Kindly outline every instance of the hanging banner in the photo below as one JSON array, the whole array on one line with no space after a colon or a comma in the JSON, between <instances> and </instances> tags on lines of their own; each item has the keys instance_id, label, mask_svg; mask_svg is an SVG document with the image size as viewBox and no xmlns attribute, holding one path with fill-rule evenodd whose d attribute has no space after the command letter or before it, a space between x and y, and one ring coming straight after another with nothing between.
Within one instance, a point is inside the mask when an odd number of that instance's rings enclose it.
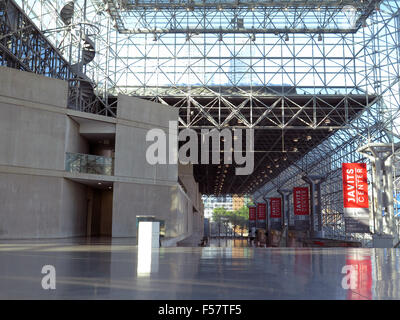
<instances>
[{"instance_id":1,"label":"hanging banner","mask_svg":"<svg viewBox=\"0 0 400 320\"><path fill-rule=\"evenodd\" d=\"M265 222L266 218L266 204L264 203L257 203L257 220L264 220Z\"/></svg>"},{"instance_id":2,"label":"hanging banner","mask_svg":"<svg viewBox=\"0 0 400 320\"><path fill-rule=\"evenodd\" d=\"M260 228L265 229L266 227L266 203L257 203L257 228Z\"/></svg>"},{"instance_id":3,"label":"hanging banner","mask_svg":"<svg viewBox=\"0 0 400 320\"><path fill-rule=\"evenodd\" d=\"M251 228L256 227L256 206L250 206L249 209L249 230L250 228L249 232L251 229Z\"/></svg>"},{"instance_id":4,"label":"hanging banner","mask_svg":"<svg viewBox=\"0 0 400 320\"><path fill-rule=\"evenodd\" d=\"M365 163L343 163L342 166L343 190L343 195L344 213L346 232L353 233L370 233L369 222L370 217L369 212L368 186L367 177L367 168Z\"/></svg>"},{"instance_id":5,"label":"hanging banner","mask_svg":"<svg viewBox=\"0 0 400 320\"><path fill-rule=\"evenodd\" d=\"M270 201L270 209L271 207L270 216L272 218L281 218L282 214L282 211L281 198L271 198Z\"/></svg>"},{"instance_id":6,"label":"hanging banner","mask_svg":"<svg viewBox=\"0 0 400 320\"><path fill-rule=\"evenodd\" d=\"M309 192L309 188L307 187L297 187L293 189L294 213L294 215L300 216L309 215L310 213L310 205Z\"/></svg>"},{"instance_id":7,"label":"hanging banner","mask_svg":"<svg viewBox=\"0 0 400 320\"><path fill-rule=\"evenodd\" d=\"M256 221L256 208L255 206L251 206L250 208L249 206L249 220L252 221Z\"/></svg>"}]
</instances>

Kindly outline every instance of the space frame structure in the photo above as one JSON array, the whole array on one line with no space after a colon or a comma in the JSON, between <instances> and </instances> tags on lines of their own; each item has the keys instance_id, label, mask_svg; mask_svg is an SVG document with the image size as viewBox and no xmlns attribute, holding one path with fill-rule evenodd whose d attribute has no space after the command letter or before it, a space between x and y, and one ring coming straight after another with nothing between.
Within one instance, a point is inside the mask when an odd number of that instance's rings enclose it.
<instances>
[{"instance_id":1,"label":"space frame structure","mask_svg":"<svg viewBox=\"0 0 400 320\"><path fill-rule=\"evenodd\" d=\"M286 149L286 132L295 132L300 138L289 137L299 144L305 143L300 130L324 130L331 132L324 141L301 158L273 170L262 169L258 174L245 178L240 193L252 194L255 200L276 195L277 190L306 185L301 178L305 174L324 174L326 178L322 185L323 226L327 234L335 238L353 238L369 240L369 235L346 234L344 229L341 178L340 171L342 162L366 161L371 169L370 161L355 150L368 143L381 142L393 145L393 174L396 196L400 190L399 154L394 145L399 142L400 90L400 4L395 0L373 1L226 1L80 0L72 1L16 0L3 0L1 5L4 13L15 3L36 26L37 41L31 41L23 56L19 56L13 67L68 80L70 84L70 108L115 117L117 94L128 94L175 106L180 110L180 128L252 128L258 130L276 130L281 132L282 148L280 158L271 153L255 164L257 168L285 161L299 148ZM349 102L355 94L367 97L364 111L349 119L347 103L328 106L318 118L310 116L320 109L319 100L339 95ZM22 37L33 33L26 23L2 33L0 39L2 65L11 65L4 52L8 50L11 56L26 45L23 40L12 46L7 45L11 37ZM288 104L292 94L309 97L309 103L302 105ZM40 50L40 36L49 40L53 46L44 48L45 56L35 56ZM40 61L54 57L52 65L39 64L30 68L24 61ZM272 95L280 98L279 102L269 105L264 101ZM396 224L399 228L399 206L395 200ZM342 122L333 117L341 107ZM295 121L301 121L303 128L291 127ZM220 185L211 190L218 194ZM239 104L233 104L231 99L238 99Z\"/></svg>"}]
</instances>

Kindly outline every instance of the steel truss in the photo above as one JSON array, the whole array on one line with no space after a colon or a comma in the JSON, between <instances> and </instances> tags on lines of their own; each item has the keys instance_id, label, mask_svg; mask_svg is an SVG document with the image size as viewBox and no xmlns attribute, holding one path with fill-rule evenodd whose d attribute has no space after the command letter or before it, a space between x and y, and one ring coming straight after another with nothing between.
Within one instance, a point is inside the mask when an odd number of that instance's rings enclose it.
<instances>
[{"instance_id":1,"label":"steel truss","mask_svg":"<svg viewBox=\"0 0 400 320\"><path fill-rule=\"evenodd\" d=\"M41 32L12 2L6 1L1 1L0 6L0 53L2 61L1 65L19 69L44 75L50 77L66 80L70 79L72 72L68 63L55 47L50 44Z\"/></svg>"},{"instance_id":2,"label":"steel truss","mask_svg":"<svg viewBox=\"0 0 400 320\"><path fill-rule=\"evenodd\" d=\"M41 30L33 22L15 2L10 0L2 0L0 3L0 65L6 66L54 78L65 80L69 82L69 107L78 110L107 115L115 115L113 111L106 107L103 103L94 93L95 83L79 68L79 63L74 64L63 55L61 50L49 42L45 34L46 32ZM88 44L87 40L81 38L83 45ZM82 52L85 53L85 47L82 47Z\"/></svg>"},{"instance_id":3,"label":"steel truss","mask_svg":"<svg viewBox=\"0 0 400 320\"><path fill-rule=\"evenodd\" d=\"M366 18L379 5L379 1L229 1L155 1L129 0L127 1L106 1L106 9L112 17L115 25L120 33L134 34L151 33L156 35L170 33L174 34L181 33L192 35L207 33L223 34L232 32L252 34L271 33L329 33L333 32L340 33L348 33L355 32L364 23Z\"/></svg>"},{"instance_id":4,"label":"steel truss","mask_svg":"<svg viewBox=\"0 0 400 320\"><path fill-rule=\"evenodd\" d=\"M358 148L368 143L374 142L394 144L399 141L399 125L400 75L399 71L400 45L400 17L399 4L395 1L384 1L380 10L376 12L369 19L366 27L358 32L364 40L362 48L357 56L357 60L365 66L360 87L364 90L376 93L379 98L379 103L370 107L368 111L351 123L352 128L339 131L282 173L275 179L260 187L253 187L255 198L259 199L262 195L267 197L277 195L277 189L284 188L288 189L298 186L307 186L301 177L306 174L317 174L327 176L326 180L322 185L323 227L326 235L335 238L350 238L361 239L366 245L370 244L370 235L354 234L346 234L344 227L341 170L341 164L347 162L366 162L370 170L369 175L369 184L374 183L371 173L371 165L369 160L356 152ZM393 152L394 160L394 180L399 182L398 152ZM398 230L395 236L399 236L399 223L398 206L395 206L396 223ZM376 211L377 204L372 200L372 210ZM397 183L396 188L396 194L398 194L399 186ZM293 198L290 205L293 206ZM371 225L371 231L375 227ZM370 195L373 190L371 186Z\"/></svg>"},{"instance_id":5,"label":"steel truss","mask_svg":"<svg viewBox=\"0 0 400 320\"><path fill-rule=\"evenodd\" d=\"M286 34L256 33L246 34L235 28L222 36L219 32L189 36L178 32L153 35L142 32L136 35L121 34L116 27L115 15L136 10L130 1L103 1L97 0L75 1L71 25L66 25L62 17L62 12L68 1L19 0L18 2L72 65L80 61L82 33L88 35L93 39L96 55L91 62L84 66L84 71L96 84L95 92L110 110L113 105L109 98L121 93L145 97L164 103L172 96L179 99L173 102L181 109L180 125L184 128L206 121L208 126L220 128L228 123L235 122L244 127L255 128L274 127L283 129L295 119L301 119L306 110L317 109L320 96L366 94L358 85L363 66L355 63L362 39L355 34L331 34L332 30L323 22L319 33ZM279 17L278 21L295 21L299 13L295 10L315 10L326 19L336 21L333 17L342 12L345 6L353 6L361 17L369 14L372 9L378 6L379 1L340 1L276 1L252 2L253 10L248 10L249 2L240 2L233 4L252 13L258 10L271 10L277 14L284 13L286 18ZM309 95L311 103L289 106L285 103L266 104L263 97L272 95L281 96L284 101L290 92L300 95ZM206 4L207 10L213 10L219 14L231 14L233 9L228 9L233 2L194 2L194 11L186 11L196 16L202 16L200 9ZM164 5L162 1L136 1L135 6L153 6L153 10ZM304 118L306 127L315 128L324 124L315 119ZM289 114L280 120L273 114L283 108ZM230 97L244 97L238 107L229 101ZM200 102L201 97L211 97L211 103L205 105ZM333 104L326 111L326 115L339 109ZM181 10L178 6L169 3L170 10ZM213 20L206 25L219 25L219 21ZM320 21L314 16L310 21ZM217 119L211 113L219 114ZM155 24L163 23L155 19ZM345 118L348 110L341 116Z\"/></svg>"},{"instance_id":6,"label":"steel truss","mask_svg":"<svg viewBox=\"0 0 400 320\"><path fill-rule=\"evenodd\" d=\"M240 186L231 193L251 193L256 199L263 195L273 195L276 190L305 184L301 178L303 173L326 173L328 179L322 184L325 231L336 237L345 237L342 220L341 183L339 172L341 163L365 160L354 150L368 142L382 142L393 143L399 141L400 97L400 26L399 3L393 0L375 1L278 1L264 1L262 5L250 7L249 3L239 1L236 8L231 8L232 2L191 2L179 7L165 1L123 1L75 0L72 24L67 26L60 16L67 1L19 0L20 6L71 65L80 64L83 44L82 35L90 35L97 55L81 69L97 85L94 90L110 116L115 108L115 96L120 93L134 95L177 106L180 110L180 127L216 127L233 126L280 131L282 135L275 140L282 141L295 123L302 123L303 130L331 130L324 142L302 157L292 157L294 163L283 166L269 174L268 167L277 162L282 163L288 156L281 152L280 159L269 153L256 164L259 171L254 175L243 179ZM329 103L331 98L340 96L346 101L353 101L357 95L363 95L366 101L360 111L349 117L349 104ZM290 96L294 93L297 97L306 96L309 102L299 103ZM305 131L298 140L299 148L307 143ZM354 23L343 29L343 19L351 19ZM314 101L326 100L323 108ZM322 112L321 117L313 117L314 111ZM355 13L344 5L359 9ZM239 104L232 103L232 99L241 99ZM214 190L221 190L219 183ZM276 116L283 111L284 117Z\"/></svg>"}]
</instances>

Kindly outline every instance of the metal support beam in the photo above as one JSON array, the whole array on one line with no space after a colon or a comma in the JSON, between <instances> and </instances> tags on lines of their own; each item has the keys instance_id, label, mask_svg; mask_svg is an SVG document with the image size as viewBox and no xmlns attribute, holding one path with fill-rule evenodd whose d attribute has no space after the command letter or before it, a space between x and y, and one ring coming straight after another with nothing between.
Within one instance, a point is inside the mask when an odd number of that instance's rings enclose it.
<instances>
[{"instance_id":1,"label":"metal support beam","mask_svg":"<svg viewBox=\"0 0 400 320\"><path fill-rule=\"evenodd\" d=\"M302 8L306 7L307 8L342 8L345 6L352 6L361 10L369 4L367 3L378 3L379 1L375 0L371 1L339 0L300 0L292 1L294 0L244 1L189 1L159 2L135 0L126 0L124 1L119 1L122 8L127 10L140 9L178 9L187 8L195 10L196 9L200 9L209 8L221 10L231 10L240 8L244 8L250 10L253 8L265 8L269 7L285 9ZM108 3L112 3L112 1L107 1Z\"/></svg>"},{"instance_id":2,"label":"metal support beam","mask_svg":"<svg viewBox=\"0 0 400 320\"><path fill-rule=\"evenodd\" d=\"M282 197L282 223L282 228L284 229L286 226L288 229L291 224L290 213L290 200L289 198L292 192L289 190L283 189L279 189L278 192Z\"/></svg>"},{"instance_id":3,"label":"metal support beam","mask_svg":"<svg viewBox=\"0 0 400 320\"><path fill-rule=\"evenodd\" d=\"M291 222L290 215L290 200L289 198L291 194L290 190L281 189L283 190L278 190L278 192L282 197L282 207L283 205L282 212L282 230L283 234L282 236L286 239L286 243L288 246L288 233Z\"/></svg>"},{"instance_id":4,"label":"metal support beam","mask_svg":"<svg viewBox=\"0 0 400 320\"><path fill-rule=\"evenodd\" d=\"M269 232L271 228L269 227L271 226L270 219L270 205L269 200L265 195L261 198L265 201L266 205L266 228L268 232Z\"/></svg>"},{"instance_id":5,"label":"metal support beam","mask_svg":"<svg viewBox=\"0 0 400 320\"><path fill-rule=\"evenodd\" d=\"M372 166L372 181L373 195L372 208L374 220L374 234L379 236L388 235L398 237L394 221L393 177L393 169L392 157L396 151L400 149L400 144L370 143L358 149L358 152L370 159Z\"/></svg>"},{"instance_id":6,"label":"metal support beam","mask_svg":"<svg viewBox=\"0 0 400 320\"><path fill-rule=\"evenodd\" d=\"M321 194L321 185L323 181L324 183L325 178L324 176L312 175L302 176L302 180L303 180L310 185L311 210L310 226L311 236L313 237L324 238L323 232L322 217ZM317 217L317 228L315 231L315 217Z\"/></svg>"}]
</instances>

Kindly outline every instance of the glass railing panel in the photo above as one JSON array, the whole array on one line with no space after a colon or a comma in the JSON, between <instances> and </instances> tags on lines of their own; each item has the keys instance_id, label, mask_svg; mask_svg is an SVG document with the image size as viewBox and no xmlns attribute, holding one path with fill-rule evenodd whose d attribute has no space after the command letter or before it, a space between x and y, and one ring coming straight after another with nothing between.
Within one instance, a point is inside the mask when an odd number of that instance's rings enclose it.
<instances>
[{"instance_id":1,"label":"glass railing panel","mask_svg":"<svg viewBox=\"0 0 400 320\"><path fill-rule=\"evenodd\" d=\"M76 153L66 153L66 162L65 169L67 172L78 173L94 174L101 175L106 175L113 176L113 159L111 158L93 155L84 154Z\"/></svg>"}]
</instances>

